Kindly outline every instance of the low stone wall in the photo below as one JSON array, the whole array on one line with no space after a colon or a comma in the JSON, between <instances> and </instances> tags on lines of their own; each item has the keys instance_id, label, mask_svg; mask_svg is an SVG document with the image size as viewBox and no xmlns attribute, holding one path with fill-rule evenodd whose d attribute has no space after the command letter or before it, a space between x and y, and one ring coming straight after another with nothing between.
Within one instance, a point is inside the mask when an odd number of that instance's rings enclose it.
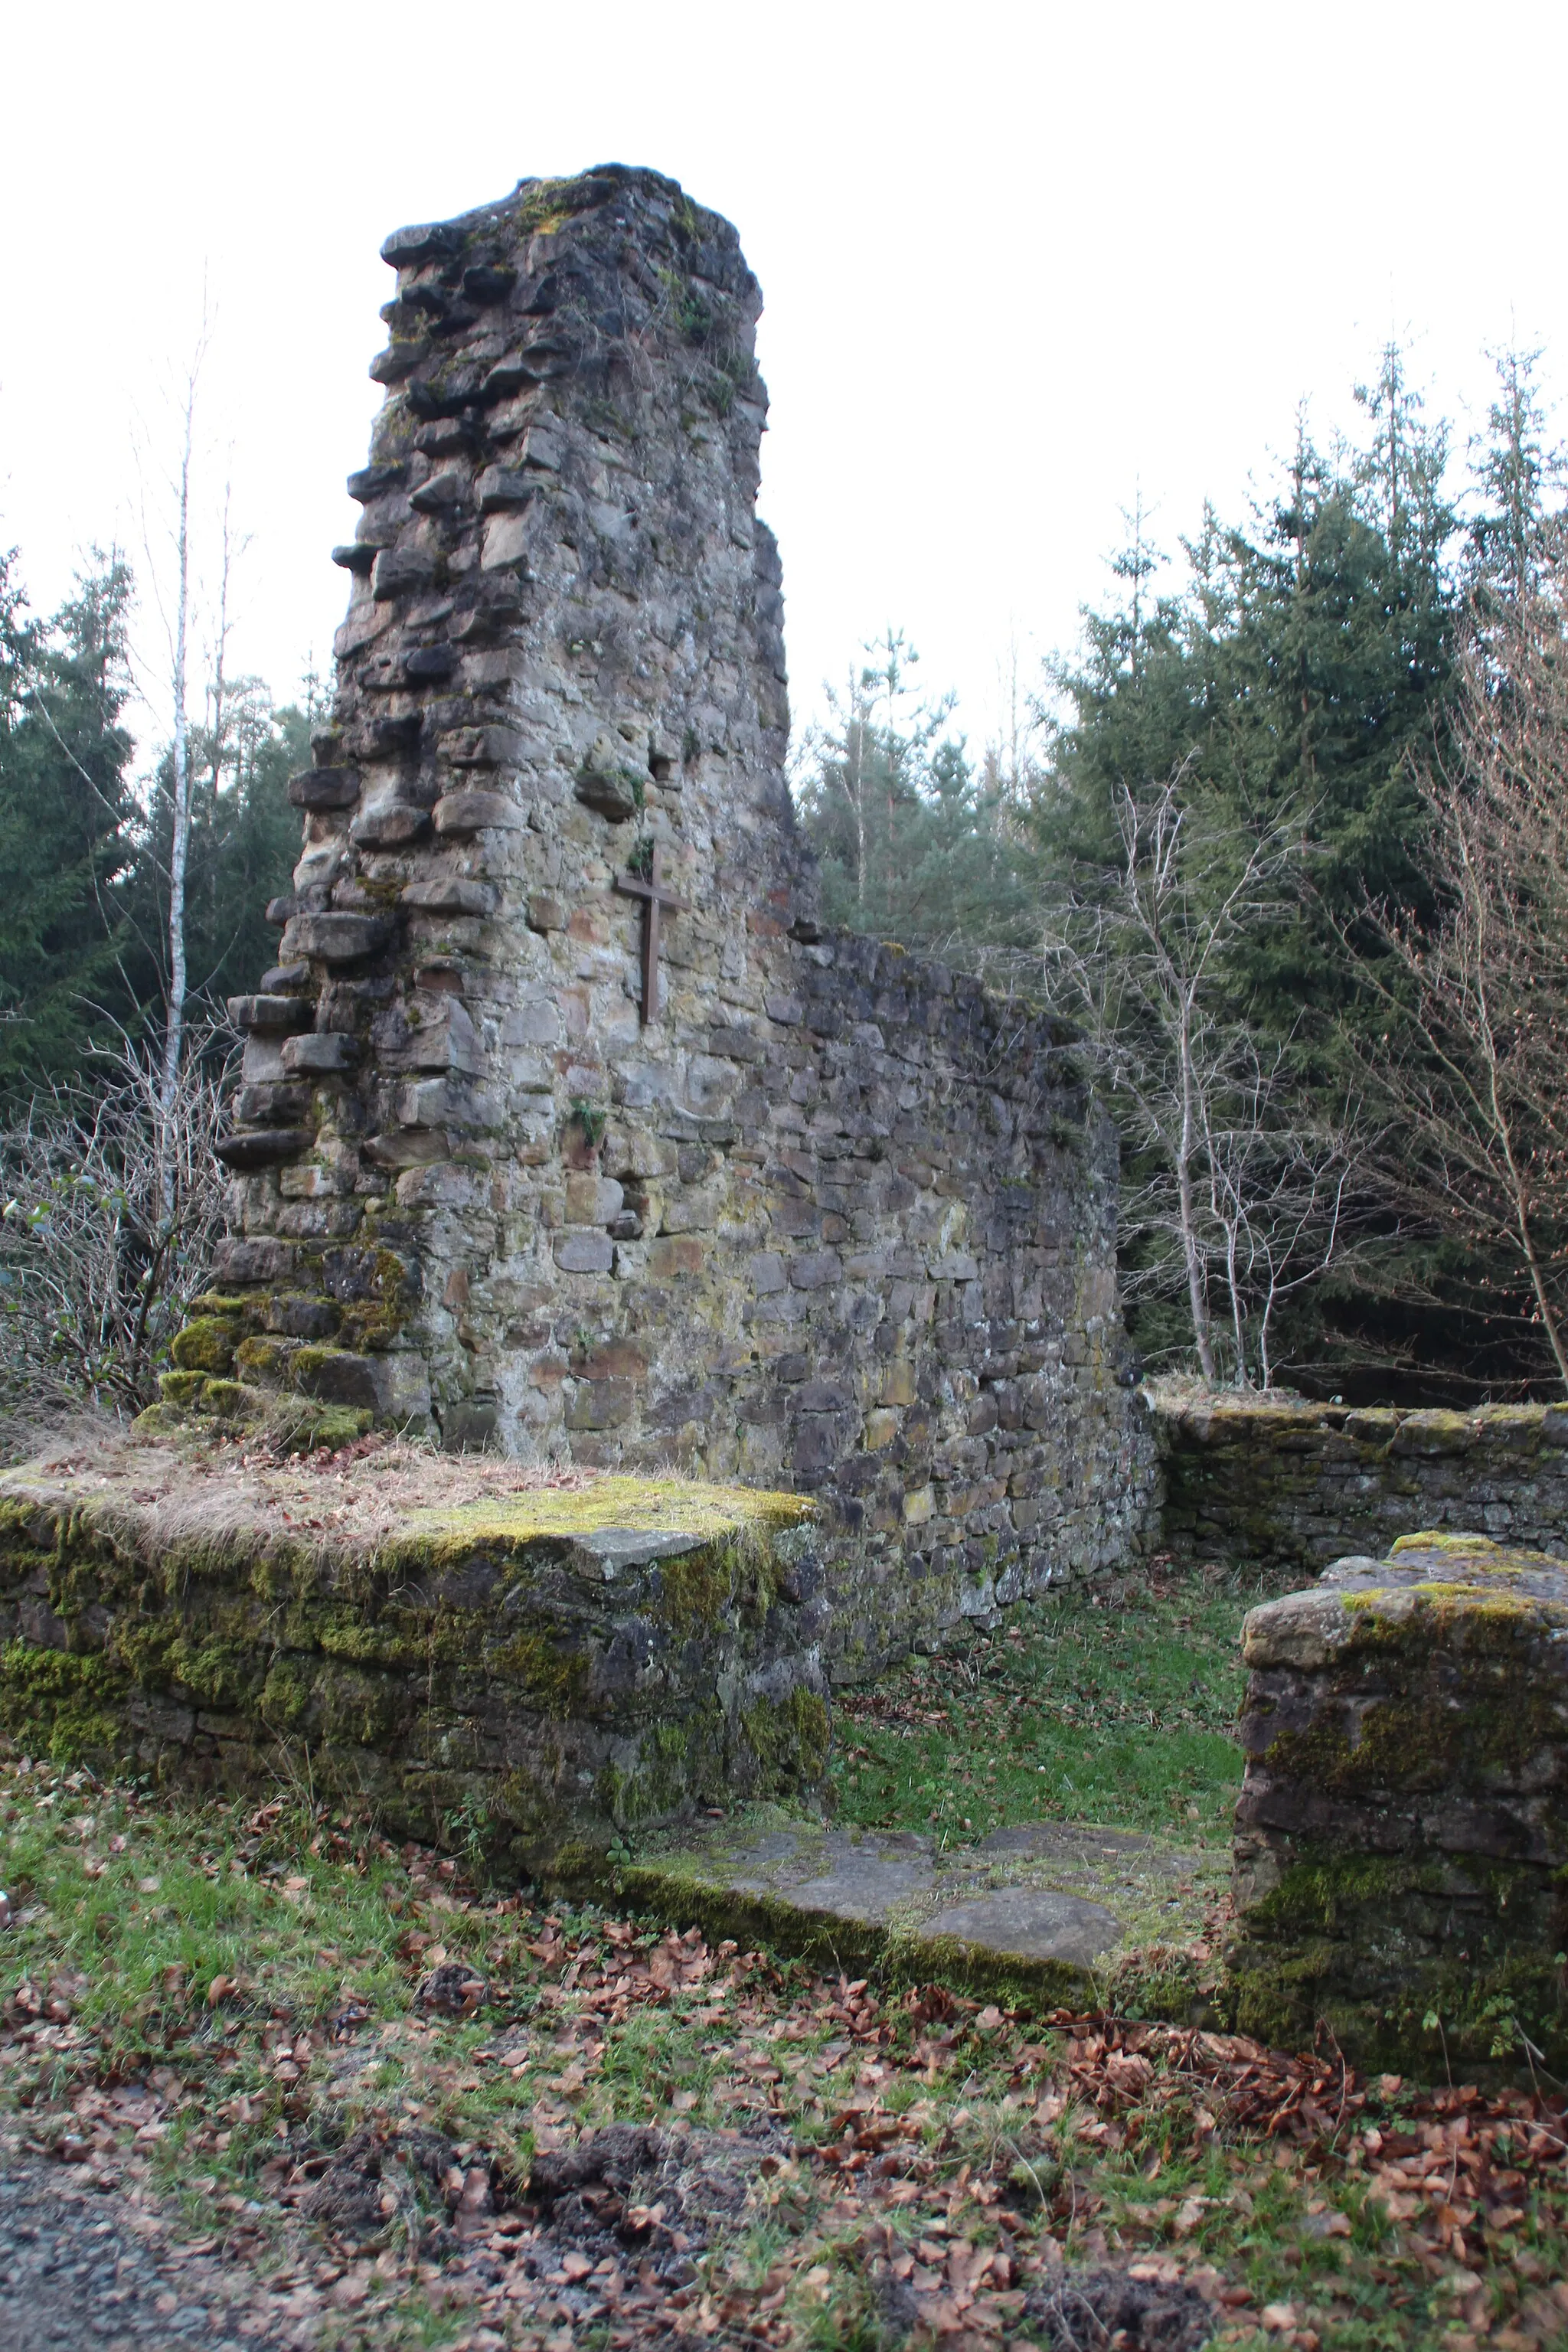
<instances>
[{"instance_id":1,"label":"low stone wall","mask_svg":"<svg viewBox=\"0 0 1568 2352\"><path fill-rule=\"evenodd\" d=\"M395 1831L447 1845L478 1844L494 1864L569 1880L625 1832L753 1796L812 1797L825 1774L828 1737L816 1540L809 1508L786 1496L702 1496L696 1528L679 1526L691 1496L647 1482L610 1480L584 1495L531 1494L424 1519L373 1550L333 1550L282 1532L246 1544L159 1534L125 1504L37 1490L10 1473L0 1503L0 1727L32 1750L194 1786L241 1787L271 1778L371 1803Z\"/></svg>"},{"instance_id":2,"label":"low stone wall","mask_svg":"<svg viewBox=\"0 0 1568 2352\"><path fill-rule=\"evenodd\" d=\"M1279 2047L1305 2047L1325 2022L1351 2058L1433 2073L1447 2063L1525 2069L1531 2053L1559 2071L1568 2052L1568 2009L1562 1960L1568 1931L1568 1570L1542 1554L1502 1549L1479 1537L1430 1534L1399 1541L1385 1564L1348 1560L1316 1586L1254 1610L1243 1628L1248 1682L1240 1732L1247 1763L1235 1825L1237 1934L1229 1957L1240 2028Z\"/></svg>"},{"instance_id":3,"label":"low stone wall","mask_svg":"<svg viewBox=\"0 0 1568 2352\"><path fill-rule=\"evenodd\" d=\"M1493 1406L1465 1413L1444 1411L1355 1410L1320 1403L1242 1398L1173 1402L1152 1398L1162 1489L1157 1522L1163 1546L1182 1559L1234 1559L1318 1570L1347 1551L1380 1557L1399 1535L1427 1529L1474 1529L1506 1541L1568 1554L1568 1409L1553 1405Z\"/></svg>"}]
</instances>

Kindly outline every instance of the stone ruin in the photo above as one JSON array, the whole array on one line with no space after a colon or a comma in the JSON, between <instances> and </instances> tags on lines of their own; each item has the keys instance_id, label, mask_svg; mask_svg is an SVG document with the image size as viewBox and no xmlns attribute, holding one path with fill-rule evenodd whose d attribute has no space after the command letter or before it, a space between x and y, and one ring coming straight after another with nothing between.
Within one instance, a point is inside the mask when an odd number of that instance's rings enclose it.
<instances>
[{"instance_id":1,"label":"stone ruin","mask_svg":"<svg viewBox=\"0 0 1568 2352\"><path fill-rule=\"evenodd\" d=\"M164 1387L173 1408L232 1413L270 1391L334 1433L375 1420L523 1456L789 1487L816 1498L838 1577L829 1643L837 1672L857 1672L1066 1572L1096 1571L1139 1545L1150 1463L1131 1393L1115 1277L1117 1142L1054 1025L897 948L823 929L784 773L787 728L779 554L755 508L766 402L752 348L761 297L731 226L656 173L609 166L388 238L382 252L398 275L369 463L349 484L363 512L353 542L334 551L352 581L331 715L290 787L305 832L274 969L230 1008L247 1040L224 1157L233 1172L231 1232Z\"/></svg>"},{"instance_id":2,"label":"stone ruin","mask_svg":"<svg viewBox=\"0 0 1568 2352\"><path fill-rule=\"evenodd\" d=\"M1249 1618L1230 2015L1267 2039L1300 2040L1326 2020L1352 2055L1406 2059L1435 2014L1468 2061L1523 2047L1562 2063L1565 1570L1453 1530L1478 1511L1497 1534L1560 1543L1568 1504L1559 1414L1373 1415L1270 1405L1143 1413L1117 1307L1115 1136L1053 1024L887 944L823 929L784 773L787 723L778 552L754 511L766 400L752 356L759 295L731 227L655 173L607 166L387 240L397 279L370 462L349 485L362 506L332 713L289 791L305 829L275 968L231 1008L247 1043L228 1139L232 1225L152 1418L264 1416L275 1433L340 1440L377 1423L524 1458L633 1474L581 1508L437 1514L386 1554L328 1561L276 1531L251 1559L153 1558L137 1517L35 1466L0 1495L0 1712L200 1780L243 1779L290 1739L423 1834L482 1814L499 1853L547 1874L719 1797L817 1792L827 1752L827 1680L855 1677L1059 1577L1118 1567L1157 1547L1321 1563L1353 1527L1406 1535L1385 1563L1360 1557ZM932 1965L1025 1967L1061 1990L1129 1941L1174 1932L1208 1897L1204 1857L1041 1823L963 1856L795 1828L644 1866L648 1900L752 1905L768 1933L919 1940ZM730 1485L706 1531L677 1522L696 1490L656 1486L668 1470Z\"/></svg>"},{"instance_id":3,"label":"stone ruin","mask_svg":"<svg viewBox=\"0 0 1568 2352\"><path fill-rule=\"evenodd\" d=\"M1230 1958L1241 2024L1262 2039L1297 2048L1326 2026L1361 2063L1497 2064L1522 2070L1540 2060L1559 2072L1568 2056L1563 1957L1568 1933L1568 1570L1562 1560L1471 1534L1426 1531L1399 1538L1385 1561L1351 1555L1327 1569L1315 1586L1252 1611L1242 1640L1249 1677L1240 1731L1247 1766L1236 1819L1235 1892L1239 1932Z\"/></svg>"}]
</instances>

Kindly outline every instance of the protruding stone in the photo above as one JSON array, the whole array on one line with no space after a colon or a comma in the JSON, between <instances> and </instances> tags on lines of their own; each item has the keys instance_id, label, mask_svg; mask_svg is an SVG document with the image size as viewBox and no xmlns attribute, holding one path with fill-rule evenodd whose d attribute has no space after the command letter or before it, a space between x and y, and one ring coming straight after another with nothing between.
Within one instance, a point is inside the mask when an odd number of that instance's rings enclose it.
<instances>
[{"instance_id":1,"label":"protruding stone","mask_svg":"<svg viewBox=\"0 0 1568 2352\"><path fill-rule=\"evenodd\" d=\"M293 1244L269 1237L249 1239L229 1235L219 1241L213 1255L214 1276L220 1283L246 1285L283 1282L292 1277L299 1254Z\"/></svg>"},{"instance_id":2,"label":"protruding stone","mask_svg":"<svg viewBox=\"0 0 1568 2352\"><path fill-rule=\"evenodd\" d=\"M221 1139L215 1148L218 1160L238 1171L257 1171L299 1159L315 1144L314 1132L301 1128L238 1131Z\"/></svg>"},{"instance_id":3,"label":"protruding stone","mask_svg":"<svg viewBox=\"0 0 1568 2352\"><path fill-rule=\"evenodd\" d=\"M436 559L420 548L387 548L378 551L371 573L373 597L381 602L414 593L430 586L437 574Z\"/></svg>"},{"instance_id":4,"label":"protruding stone","mask_svg":"<svg viewBox=\"0 0 1568 2352\"><path fill-rule=\"evenodd\" d=\"M445 877L406 884L400 896L403 906L428 913L447 913L482 917L493 916L499 902L499 894L493 885L458 877Z\"/></svg>"},{"instance_id":5,"label":"protruding stone","mask_svg":"<svg viewBox=\"0 0 1568 2352\"><path fill-rule=\"evenodd\" d=\"M434 821L437 833L444 837L463 837L486 830L526 830L527 819L525 811L503 794L481 790L465 790L446 794L436 803Z\"/></svg>"},{"instance_id":6,"label":"protruding stone","mask_svg":"<svg viewBox=\"0 0 1568 2352\"><path fill-rule=\"evenodd\" d=\"M459 728L441 736L438 747L441 756L451 764L480 768L514 765L522 758L526 746L524 740L514 729L500 725Z\"/></svg>"},{"instance_id":7,"label":"protruding stone","mask_svg":"<svg viewBox=\"0 0 1568 2352\"><path fill-rule=\"evenodd\" d=\"M394 268L404 268L460 252L462 244L461 229L452 221L408 226L394 231L384 239L380 248L381 258Z\"/></svg>"},{"instance_id":8,"label":"protruding stone","mask_svg":"<svg viewBox=\"0 0 1568 2352\"><path fill-rule=\"evenodd\" d=\"M394 801L362 811L350 826L350 837L356 845L374 848L403 847L423 836L430 828L430 817L426 810L413 803Z\"/></svg>"},{"instance_id":9,"label":"protruding stone","mask_svg":"<svg viewBox=\"0 0 1568 2352\"><path fill-rule=\"evenodd\" d=\"M301 997L266 993L258 995L234 997L227 1000L227 1015L234 1026L245 1032L286 1033L310 1028L314 1019L314 1001Z\"/></svg>"},{"instance_id":10,"label":"protruding stone","mask_svg":"<svg viewBox=\"0 0 1568 2352\"><path fill-rule=\"evenodd\" d=\"M518 467L492 467L482 472L475 488L480 511L485 514L524 505L538 494L541 487L539 474Z\"/></svg>"},{"instance_id":11,"label":"protruding stone","mask_svg":"<svg viewBox=\"0 0 1568 2352\"><path fill-rule=\"evenodd\" d=\"M285 1069L300 1074L336 1074L353 1069L362 1056L358 1039L342 1033L308 1033L290 1036L281 1050Z\"/></svg>"},{"instance_id":12,"label":"protruding stone","mask_svg":"<svg viewBox=\"0 0 1568 2352\"><path fill-rule=\"evenodd\" d=\"M347 493L352 499L363 504L402 488L407 481L408 467L401 462L368 466L350 475L346 484Z\"/></svg>"},{"instance_id":13,"label":"protruding stone","mask_svg":"<svg viewBox=\"0 0 1568 2352\"><path fill-rule=\"evenodd\" d=\"M385 917L332 911L292 917L285 931L281 948L285 958L296 956L333 963L353 962L376 952L391 937L392 922Z\"/></svg>"},{"instance_id":14,"label":"protruding stone","mask_svg":"<svg viewBox=\"0 0 1568 2352\"><path fill-rule=\"evenodd\" d=\"M359 797L362 783L357 769L331 765L304 772L289 780L288 795L293 805L306 812L334 811L353 806Z\"/></svg>"}]
</instances>

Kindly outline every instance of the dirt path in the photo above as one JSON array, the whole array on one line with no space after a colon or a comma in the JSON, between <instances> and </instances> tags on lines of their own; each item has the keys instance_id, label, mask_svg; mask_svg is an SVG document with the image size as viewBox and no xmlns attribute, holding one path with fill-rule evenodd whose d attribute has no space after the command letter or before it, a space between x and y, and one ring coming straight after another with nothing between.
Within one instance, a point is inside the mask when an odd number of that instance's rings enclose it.
<instances>
[{"instance_id":1,"label":"dirt path","mask_svg":"<svg viewBox=\"0 0 1568 2352\"><path fill-rule=\"evenodd\" d=\"M121 2194L79 2184L69 2169L0 2138L0 2343L10 2352L140 2352L141 2347L199 2343L205 2352L238 2352L283 2341L248 2270L205 2250L171 2242L163 2217Z\"/></svg>"}]
</instances>

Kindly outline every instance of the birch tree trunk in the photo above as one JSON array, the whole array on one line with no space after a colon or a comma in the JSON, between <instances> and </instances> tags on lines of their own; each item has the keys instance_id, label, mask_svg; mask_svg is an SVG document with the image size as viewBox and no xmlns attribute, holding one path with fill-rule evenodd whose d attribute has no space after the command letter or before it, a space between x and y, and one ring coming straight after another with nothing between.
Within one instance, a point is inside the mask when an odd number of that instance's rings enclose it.
<instances>
[{"instance_id":1,"label":"birch tree trunk","mask_svg":"<svg viewBox=\"0 0 1568 2352\"><path fill-rule=\"evenodd\" d=\"M168 927L168 985L159 1106L159 1213L165 1221L172 1214L175 1153L174 1126L178 1107L187 984L185 908L191 810L188 725L186 704L190 593L190 490L198 357L187 380L183 414L176 520L176 596L173 636L173 800Z\"/></svg>"}]
</instances>

